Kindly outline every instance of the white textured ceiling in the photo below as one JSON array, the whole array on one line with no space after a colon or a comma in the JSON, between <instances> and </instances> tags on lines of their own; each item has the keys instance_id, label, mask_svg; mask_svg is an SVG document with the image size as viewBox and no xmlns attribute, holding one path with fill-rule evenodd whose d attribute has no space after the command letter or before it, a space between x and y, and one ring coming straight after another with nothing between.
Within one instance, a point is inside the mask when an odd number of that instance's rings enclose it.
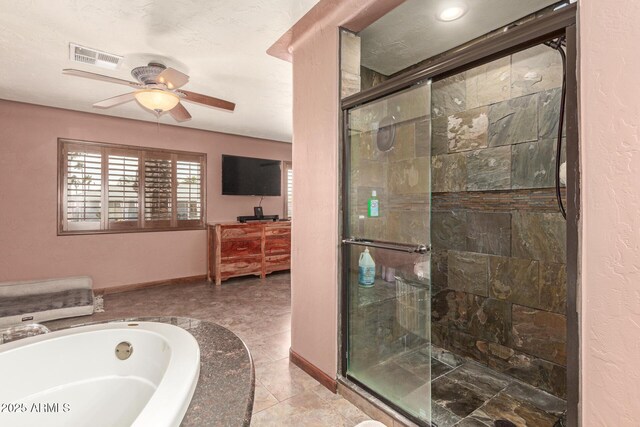
<instances>
[{"instance_id":1,"label":"white textured ceiling","mask_svg":"<svg viewBox=\"0 0 640 427\"><path fill-rule=\"evenodd\" d=\"M362 45L361 59L362 65L385 75L390 75L428 58L465 43L555 3L560 0L409 0L404 3L359 33ZM467 6L467 13L457 21L443 22L436 18L438 12L450 5L462 3Z\"/></svg>"},{"instance_id":2,"label":"white textured ceiling","mask_svg":"<svg viewBox=\"0 0 640 427\"><path fill-rule=\"evenodd\" d=\"M290 64L266 54L266 49L311 8L318 0L7 0L0 0L0 98L5 99L156 122L156 117L133 102L102 111L91 107L94 102L128 92L129 87L63 75L62 68L74 68L131 80L130 69L154 60L189 74L191 80L183 89L228 100L237 103L236 111L232 113L184 102L193 119L180 125L190 127L291 142L292 81ZM70 42L125 56L123 65L116 71L69 61L68 47ZM160 117L160 123L178 125L169 115Z\"/></svg>"}]
</instances>

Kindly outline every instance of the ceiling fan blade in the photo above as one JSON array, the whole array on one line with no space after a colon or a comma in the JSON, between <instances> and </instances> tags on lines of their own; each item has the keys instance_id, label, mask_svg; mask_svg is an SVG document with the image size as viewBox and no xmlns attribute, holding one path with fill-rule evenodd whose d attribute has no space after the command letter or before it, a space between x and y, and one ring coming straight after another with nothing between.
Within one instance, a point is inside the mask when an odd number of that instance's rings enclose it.
<instances>
[{"instance_id":1,"label":"ceiling fan blade","mask_svg":"<svg viewBox=\"0 0 640 427\"><path fill-rule=\"evenodd\" d=\"M160 83L166 84L168 89L175 89L180 87L186 84L189 80L189 76L179 71L172 68L167 68L158 75L157 80Z\"/></svg>"},{"instance_id":2,"label":"ceiling fan blade","mask_svg":"<svg viewBox=\"0 0 640 427\"><path fill-rule=\"evenodd\" d=\"M192 117L188 111L186 109L181 103L178 103L174 108L169 111L169 112L174 119L179 122L190 120Z\"/></svg>"},{"instance_id":3,"label":"ceiling fan blade","mask_svg":"<svg viewBox=\"0 0 640 427\"><path fill-rule=\"evenodd\" d=\"M178 91L185 96L183 100L208 106L227 110L234 111L235 107L235 103L234 103L217 98L183 90Z\"/></svg>"},{"instance_id":4,"label":"ceiling fan blade","mask_svg":"<svg viewBox=\"0 0 640 427\"><path fill-rule=\"evenodd\" d=\"M106 99L93 104L93 107L102 108L108 108L128 102L129 102L135 99L135 92L131 92Z\"/></svg>"},{"instance_id":5,"label":"ceiling fan blade","mask_svg":"<svg viewBox=\"0 0 640 427\"><path fill-rule=\"evenodd\" d=\"M80 70L72 69L63 69L63 74L103 81L113 83L125 85L136 88L144 86L138 83L116 78L111 77L95 73L88 72Z\"/></svg>"}]
</instances>

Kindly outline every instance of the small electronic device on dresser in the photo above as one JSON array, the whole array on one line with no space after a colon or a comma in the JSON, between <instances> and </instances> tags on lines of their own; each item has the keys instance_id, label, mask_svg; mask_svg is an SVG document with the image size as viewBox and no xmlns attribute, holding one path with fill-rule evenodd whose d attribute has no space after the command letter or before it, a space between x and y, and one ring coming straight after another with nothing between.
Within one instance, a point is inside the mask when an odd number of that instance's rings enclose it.
<instances>
[{"instance_id":1,"label":"small electronic device on dresser","mask_svg":"<svg viewBox=\"0 0 640 427\"><path fill-rule=\"evenodd\" d=\"M241 223L245 223L255 221L270 221L277 222L279 219L279 215L264 215L260 217L258 217L254 215L255 216L239 216L237 217L237 221Z\"/></svg>"},{"instance_id":2,"label":"small electronic device on dresser","mask_svg":"<svg viewBox=\"0 0 640 427\"><path fill-rule=\"evenodd\" d=\"M271 221L275 222L279 220L279 215L264 215L262 206L257 206L252 209L254 209L254 216L238 216L237 219L238 222L243 223L254 221Z\"/></svg>"}]
</instances>

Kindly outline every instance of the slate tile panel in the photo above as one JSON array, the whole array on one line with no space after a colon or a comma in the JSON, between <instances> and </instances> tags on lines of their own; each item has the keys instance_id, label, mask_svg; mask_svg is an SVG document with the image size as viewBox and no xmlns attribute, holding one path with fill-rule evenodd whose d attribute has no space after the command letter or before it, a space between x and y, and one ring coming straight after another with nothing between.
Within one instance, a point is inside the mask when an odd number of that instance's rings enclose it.
<instances>
[{"instance_id":1,"label":"slate tile panel","mask_svg":"<svg viewBox=\"0 0 640 427\"><path fill-rule=\"evenodd\" d=\"M484 212L468 211L467 215L468 229L467 227L466 245L467 251L488 254L509 256L511 252L511 213L507 212Z\"/></svg>"},{"instance_id":2,"label":"slate tile panel","mask_svg":"<svg viewBox=\"0 0 640 427\"><path fill-rule=\"evenodd\" d=\"M472 151L467 153L467 183L466 187L467 191L492 190L502 190L511 188L511 146L498 147Z\"/></svg>"},{"instance_id":3,"label":"slate tile panel","mask_svg":"<svg viewBox=\"0 0 640 427\"><path fill-rule=\"evenodd\" d=\"M448 252L448 288L473 294L483 296L488 296L488 266L489 256L487 255L470 252L461 252L452 250Z\"/></svg>"},{"instance_id":4,"label":"slate tile panel","mask_svg":"<svg viewBox=\"0 0 640 427\"><path fill-rule=\"evenodd\" d=\"M469 109L492 104L510 99L511 93L511 57L507 56L483 65L474 68L465 72L466 90L466 107Z\"/></svg>"},{"instance_id":5,"label":"slate tile panel","mask_svg":"<svg viewBox=\"0 0 640 427\"><path fill-rule=\"evenodd\" d=\"M467 156L463 153L448 154L436 155L431 158L431 164L432 192L452 192L465 191L467 184Z\"/></svg>"},{"instance_id":6,"label":"slate tile panel","mask_svg":"<svg viewBox=\"0 0 640 427\"><path fill-rule=\"evenodd\" d=\"M538 45L526 50L518 52L512 55L511 81L511 96L514 97L539 92L550 89L560 87L562 83L562 64L560 54L556 51L544 45Z\"/></svg>"},{"instance_id":7,"label":"slate tile panel","mask_svg":"<svg viewBox=\"0 0 640 427\"><path fill-rule=\"evenodd\" d=\"M539 264L537 261L506 257L499 257L491 256L489 262L489 293L492 298L519 304L531 307L540 307L540 295Z\"/></svg>"},{"instance_id":8,"label":"slate tile panel","mask_svg":"<svg viewBox=\"0 0 640 427\"><path fill-rule=\"evenodd\" d=\"M467 333L480 339L503 344L507 344L511 319L511 309L508 303L463 292L448 290L444 290L434 296L432 302L432 322Z\"/></svg>"},{"instance_id":9,"label":"slate tile panel","mask_svg":"<svg viewBox=\"0 0 640 427\"><path fill-rule=\"evenodd\" d=\"M431 155L447 154L449 151L448 147L449 143L448 136L448 117L439 117L433 119L431 123L431 136L432 140L430 156Z\"/></svg>"},{"instance_id":10,"label":"slate tile panel","mask_svg":"<svg viewBox=\"0 0 640 427\"><path fill-rule=\"evenodd\" d=\"M559 213L514 212L512 215L512 248L511 252L513 257L537 260L560 264L566 263L566 222Z\"/></svg>"},{"instance_id":11,"label":"slate tile panel","mask_svg":"<svg viewBox=\"0 0 640 427\"><path fill-rule=\"evenodd\" d=\"M511 181L513 189L536 188L555 188L556 145L556 141L551 139L537 141L514 145L512 148L512 174Z\"/></svg>"},{"instance_id":12,"label":"slate tile panel","mask_svg":"<svg viewBox=\"0 0 640 427\"><path fill-rule=\"evenodd\" d=\"M559 264L540 262L540 302L539 307L542 309L562 314L566 314L567 295L567 273L565 264Z\"/></svg>"},{"instance_id":13,"label":"slate tile panel","mask_svg":"<svg viewBox=\"0 0 640 427\"><path fill-rule=\"evenodd\" d=\"M493 420L507 420L518 426L531 427L553 426L558 417L548 413L524 402L517 400L505 393L501 393L490 400L483 406L472 413L472 417L485 423L485 425L493 425Z\"/></svg>"},{"instance_id":14,"label":"slate tile panel","mask_svg":"<svg viewBox=\"0 0 640 427\"><path fill-rule=\"evenodd\" d=\"M432 117L441 117L446 116L466 110L466 85L464 77L464 73L460 73L442 80L434 82L431 86L431 108Z\"/></svg>"},{"instance_id":15,"label":"slate tile panel","mask_svg":"<svg viewBox=\"0 0 640 427\"><path fill-rule=\"evenodd\" d=\"M453 210L449 211L433 211L431 215L431 237L432 245L435 250L449 249L458 250L466 250L467 223L466 212L461 210Z\"/></svg>"},{"instance_id":16,"label":"slate tile panel","mask_svg":"<svg viewBox=\"0 0 640 427\"><path fill-rule=\"evenodd\" d=\"M454 114L448 116L447 125L447 135L449 152L457 152L475 150L481 148L486 148L488 145L488 134L489 124L488 111L487 107L479 107L479 108L464 111Z\"/></svg>"},{"instance_id":17,"label":"slate tile panel","mask_svg":"<svg viewBox=\"0 0 640 427\"><path fill-rule=\"evenodd\" d=\"M539 357L552 362L562 365L566 365L566 316L559 314L516 305L512 305L512 327L510 341L511 347Z\"/></svg>"},{"instance_id":18,"label":"slate tile panel","mask_svg":"<svg viewBox=\"0 0 640 427\"><path fill-rule=\"evenodd\" d=\"M561 88L556 88L545 91L539 93L538 110L538 134L540 138L557 138L558 130L561 96ZM566 136L566 119L563 126L563 136Z\"/></svg>"},{"instance_id":19,"label":"slate tile panel","mask_svg":"<svg viewBox=\"0 0 640 427\"><path fill-rule=\"evenodd\" d=\"M530 141L534 141L538 139L538 95L534 94L517 98L491 105L488 110L489 120L488 138L489 146L495 146L510 145Z\"/></svg>"}]
</instances>

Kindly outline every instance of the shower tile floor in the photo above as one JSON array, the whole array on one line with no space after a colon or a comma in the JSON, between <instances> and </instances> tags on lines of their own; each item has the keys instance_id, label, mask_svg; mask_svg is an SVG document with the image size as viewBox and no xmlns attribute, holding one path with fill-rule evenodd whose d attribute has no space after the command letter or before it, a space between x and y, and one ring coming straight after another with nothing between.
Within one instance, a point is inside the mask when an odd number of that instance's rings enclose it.
<instances>
[{"instance_id":1,"label":"shower tile floor","mask_svg":"<svg viewBox=\"0 0 640 427\"><path fill-rule=\"evenodd\" d=\"M483 365L462 358L452 353L434 346L425 346L391 358L360 373L360 378L375 384L384 384L385 391L391 399L404 402L407 406L418 408L422 406L426 397L431 393L432 402L431 413L432 423L440 427L493 427L496 420L509 420L517 426L538 427L552 427L566 408L565 401L507 375L495 371Z\"/></svg>"}]
</instances>

